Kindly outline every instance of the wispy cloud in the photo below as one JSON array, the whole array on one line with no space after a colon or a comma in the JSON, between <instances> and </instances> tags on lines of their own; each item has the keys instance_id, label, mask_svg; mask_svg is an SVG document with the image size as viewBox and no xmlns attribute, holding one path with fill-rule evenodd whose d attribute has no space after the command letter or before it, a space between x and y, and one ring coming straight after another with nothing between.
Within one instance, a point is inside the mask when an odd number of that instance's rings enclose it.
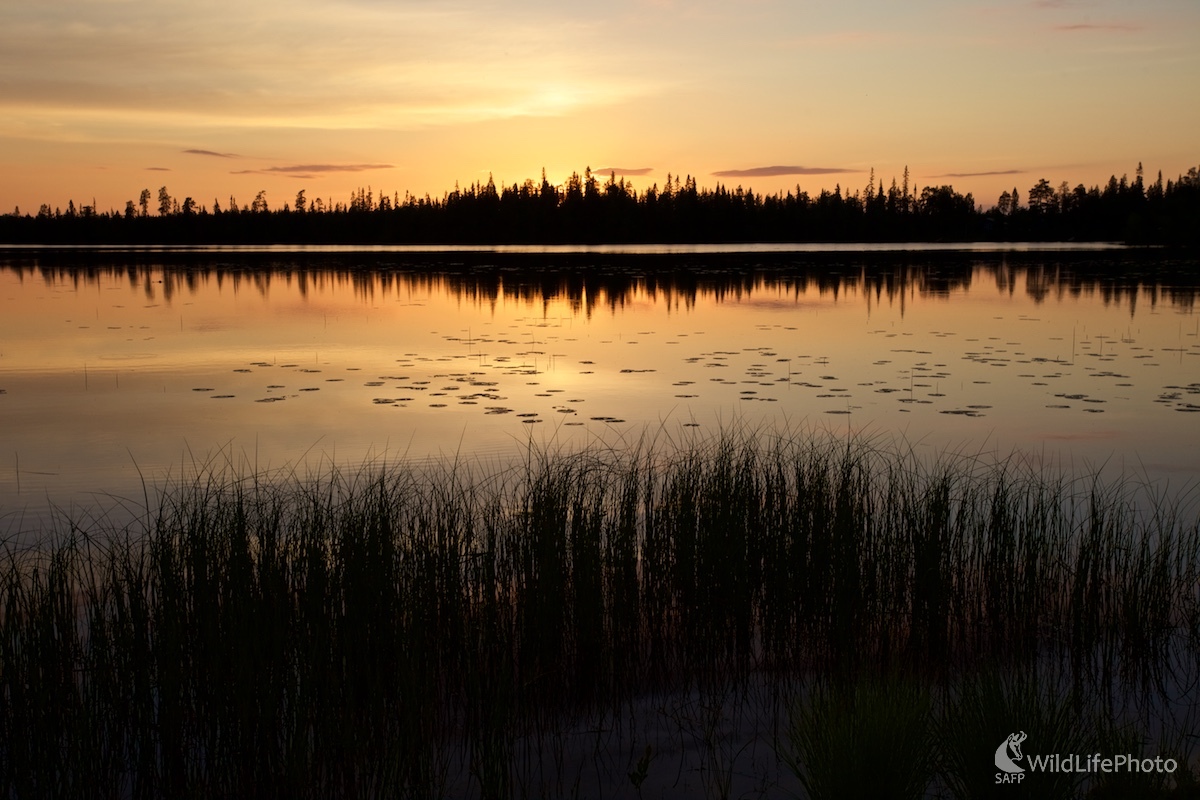
<instances>
[{"instance_id":1,"label":"wispy cloud","mask_svg":"<svg viewBox=\"0 0 1200 800\"><path fill-rule=\"evenodd\" d=\"M145 168L149 171L162 171L160 172L172 171L168 168L160 167L153 166Z\"/></svg>"},{"instance_id":2,"label":"wispy cloud","mask_svg":"<svg viewBox=\"0 0 1200 800\"><path fill-rule=\"evenodd\" d=\"M961 178L1024 174L1029 171L1022 169L1008 169L1004 170L999 170L975 172L948 173L930 176L936 178Z\"/></svg>"},{"instance_id":3,"label":"wispy cloud","mask_svg":"<svg viewBox=\"0 0 1200 800\"><path fill-rule=\"evenodd\" d=\"M1053 27L1054 30L1066 32L1081 31L1106 31L1135 32L1141 30L1142 26L1136 23L1124 22L1112 22L1110 23L1083 23L1061 24Z\"/></svg>"},{"instance_id":4,"label":"wispy cloud","mask_svg":"<svg viewBox=\"0 0 1200 800\"><path fill-rule=\"evenodd\" d=\"M744 169L721 170L711 173L716 177L771 177L795 175L820 175L857 172L862 170L854 170L838 167L781 166L777 165Z\"/></svg>"},{"instance_id":5,"label":"wispy cloud","mask_svg":"<svg viewBox=\"0 0 1200 800\"><path fill-rule=\"evenodd\" d=\"M1105 22L1094 22L1090 21L1076 22L1064 22L1050 26L1051 30L1062 32L1110 31L1123 32L1133 32L1142 30L1145 26L1139 23L1126 20L1113 20ZM1095 7L1097 3L1084 0L1034 0L1031 4L1033 8L1051 11L1062 11L1077 18L1082 15L1086 18L1090 15L1087 6Z\"/></svg>"},{"instance_id":6,"label":"wispy cloud","mask_svg":"<svg viewBox=\"0 0 1200 800\"><path fill-rule=\"evenodd\" d=\"M648 167L638 168L606 167L595 169L594 174L606 174L615 173L619 175L629 175L640 176L647 175L653 172L653 168Z\"/></svg>"},{"instance_id":7,"label":"wispy cloud","mask_svg":"<svg viewBox=\"0 0 1200 800\"><path fill-rule=\"evenodd\" d=\"M92 123L97 117L143 126L148 122L194 130L204 126L364 129L418 129L431 125L533 116L562 116L581 107L623 102L660 91L666 82L640 58L609 59L602 65L581 55L576 43L607 29L605 20L568 11L548 15L545 8L519 9L520 4L485 10L472 3L339 2L335 11L323 0L255 3L217 3L230 8L214 14L211 5L137 4L122 0L61 0L53 4L27 3L5 10L5 24L0 27L0 74L21 76L19 80L0 81L0 111L38 109ZM234 155L197 149L192 154L226 158ZM297 57L296 42L304 42L303 57Z\"/></svg>"},{"instance_id":8,"label":"wispy cloud","mask_svg":"<svg viewBox=\"0 0 1200 800\"><path fill-rule=\"evenodd\" d=\"M395 168L390 164L312 164L308 165L266 167L263 171L269 173L281 173L304 172L308 173L319 172L355 172Z\"/></svg>"},{"instance_id":9,"label":"wispy cloud","mask_svg":"<svg viewBox=\"0 0 1200 800\"><path fill-rule=\"evenodd\" d=\"M216 157L229 159L230 158L239 158L238 154L228 153L223 153L202 149L188 149L183 151L186 154L200 155Z\"/></svg>"},{"instance_id":10,"label":"wispy cloud","mask_svg":"<svg viewBox=\"0 0 1200 800\"><path fill-rule=\"evenodd\" d=\"M276 175L281 174L312 178L317 173L348 173L395 168L390 164L310 164L306 165L276 166L257 169L236 170L229 173L236 175L255 174Z\"/></svg>"},{"instance_id":11,"label":"wispy cloud","mask_svg":"<svg viewBox=\"0 0 1200 800\"><path fill-rule=\"evenodd\" d=\"M903 34L892 31L857 29L844 29L824 32L806 33L782 39L781 45L789 48L800 47L815 47L824 49L851 46L861 47L890 45L902 38Z\"/></svg>"}]
</instances>

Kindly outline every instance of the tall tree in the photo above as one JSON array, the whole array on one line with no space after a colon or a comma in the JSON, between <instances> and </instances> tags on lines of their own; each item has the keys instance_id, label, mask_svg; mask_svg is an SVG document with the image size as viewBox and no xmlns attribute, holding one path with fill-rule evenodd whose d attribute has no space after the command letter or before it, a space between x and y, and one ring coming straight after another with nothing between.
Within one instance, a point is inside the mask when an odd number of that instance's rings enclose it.
<instances>
[{"instance_id":1,"label":"tall tree","mask_svg":"<svg viewBox=\"0 0 1200 800\"><path fill-rule=\"evenodd\" d=\"M1030 189L1028 194L1029 208L1036 213L1046 214L1056 210L1057 206L1054 189L1046 178L1041 178L1035 186Z\"/></svg>"}]
</instances>

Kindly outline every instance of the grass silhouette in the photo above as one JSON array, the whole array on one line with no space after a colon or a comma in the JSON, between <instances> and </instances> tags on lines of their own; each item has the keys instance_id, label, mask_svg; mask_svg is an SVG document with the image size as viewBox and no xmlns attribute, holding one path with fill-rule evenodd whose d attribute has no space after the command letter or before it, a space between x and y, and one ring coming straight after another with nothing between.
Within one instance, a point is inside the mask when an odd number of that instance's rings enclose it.
<instances>
[{"instance_id":1,"label":"grass silhouette","mask_svg":"<svg viewBox=\"0 0 1200 800\"><path fill-rule=\"evenodd\" d=\"M127 529L65 518L36 546L6 542L0 567L0 777L4 796L447 796L507 797L568 792L534 788L530 774L551 769L571 720L600 715L629 759L612 767L622 784L645 749L621 738L619 716L648 697L681 696L710 687L765 686L768 695L850 676L904 674L913 696L872 683L815 697L814 720L884 701L897 704L896 736L930 696L950 709L992 708L990 689L969 676L1051 670L1065 698L1087 698L1101 717L1142 726L1163 707L1184 721L1197 711L1185 690L1200 665L1200 528L1183 500L1138 510L1136 486L1034 472L1017 459L991 464L952 454L925 461L901 445L808 432L736 429L708 439L556 452L530 451L516 466L492 468L461 461L422 468L371 466L311 474L253 475L212 467L168 488ZM822 749L799 738L799 768L814 777ZM992 749L1011 731L973 733ZM715 727L704 741L738 755ZM726 715L747 693L723 689ZM963 749L975 717L958 715ZM965 774L970 768L962 756L942 762ZM731 780L713 778L710 785L728 794Z\"/></svg>"}]
</instances>

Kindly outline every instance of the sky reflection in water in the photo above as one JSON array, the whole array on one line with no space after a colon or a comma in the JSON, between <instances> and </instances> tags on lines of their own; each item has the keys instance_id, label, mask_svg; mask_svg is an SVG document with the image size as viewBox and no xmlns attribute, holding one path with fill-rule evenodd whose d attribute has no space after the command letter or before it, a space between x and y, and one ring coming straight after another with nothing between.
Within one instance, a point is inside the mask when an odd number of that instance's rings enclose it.
<instances>
[{"instance_id":1,"label":"sky reflection in water","mask_svg":"<svg viewBox=\"0 0 1200 800\"><path fill-rule=\"evenodd\" d=\"M1109 277L1118 262L1059 263L1054 256L962 255L929 263L897 256L803 262L742 257L756 267L731 269L730 257L684 261L551 259L533 269L518 256L475 267L447 260L422 273L392 255L358 256L356 262L310 262L298 255L242 265L236 256L121 264L114 253L112 262L78 269L11 261L0 270L0 413L4 431L0 465L0 512L32 513L48 500L70 507L100 492L140 498L142 475L154 483L210 460L258 470L453 456L496 461L516 455L529 440L568 447L703 435L735 423L899 437L921 450L1007 455L1014 450L1077 473L1104 465L1179 486L1200 478L1200 326L1194 281L1150 275L1117 281Z\"/></svg>"}]
</instances>

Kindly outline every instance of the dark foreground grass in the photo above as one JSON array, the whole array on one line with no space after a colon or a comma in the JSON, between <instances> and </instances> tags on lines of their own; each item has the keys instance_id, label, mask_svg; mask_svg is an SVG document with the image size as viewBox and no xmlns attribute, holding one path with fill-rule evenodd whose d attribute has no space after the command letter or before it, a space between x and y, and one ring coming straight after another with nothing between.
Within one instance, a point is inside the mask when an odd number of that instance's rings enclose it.
<instances>
[{"instance_id":1,"label":"dark foreground grass","mask_svg":"<svg viewBox=\"0 0 1200 800\"><path fill-rule=\"evenodd\" d=\"M1039 708L995 733L963 711L964 728L942 738L992 749L1013 731L1064 709L1185 743L1200 691L1200 523L1183 503L1138 503L1136 487L1036 473L1015 460L988 465L957 455L924 462L909 451L815 434L736 432L692 444L530 455L516 469L455 465L431 469L376 467L273 479L208 469L162 493L137 526L116 530L63 519L43 546L5 548L0 576L0 793L8 797L316 797L559 796L585 790L579 785L530 786L522 762L562 759L564 720L610 715L647 697L682 697L732 686L793 687L855 677L861 688L820 695L807 713L838 715L839 703L859 709L885 697L879 681L903 675L880 734L905 742L912 715L929 705L965 709L992 690L973 675L1051 675L1057 691ZM808 781L824 778L797 754L829 745L783 733L778 750ZM941 770L946 789L968 797L973 774L958 780L949 749L907 781ZM630 753L627 792L641 789L653 751L613 736ZM722 731L709 725L709 751L718 765ZM705 791L728 795L731 782L712 778ZM531 756L528 741L549 743ZM995 771L986 752L983 779Z\"/></svg>"}]
</instances>

